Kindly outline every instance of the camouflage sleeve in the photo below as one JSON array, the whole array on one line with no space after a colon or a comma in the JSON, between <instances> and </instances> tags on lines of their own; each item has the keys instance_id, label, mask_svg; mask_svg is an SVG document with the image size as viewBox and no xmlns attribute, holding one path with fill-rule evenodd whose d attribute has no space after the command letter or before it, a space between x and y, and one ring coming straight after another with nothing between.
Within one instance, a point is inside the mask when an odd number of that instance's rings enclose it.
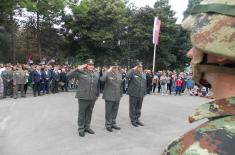
<instances>
[{"instance_id":1,"label":"camouflage sleeve","mask_svg":"<svg viewBox=\"0 0 235 155\"><path fill-rule=\"evenodd\" d=\"M162 155L230 155L234 154L235 150L234 143L235 145L235 116L229 116L210 121L203 124L197 128L187 133L178 139L170 143L165 149Z\"/></svg>"}]
</instances>

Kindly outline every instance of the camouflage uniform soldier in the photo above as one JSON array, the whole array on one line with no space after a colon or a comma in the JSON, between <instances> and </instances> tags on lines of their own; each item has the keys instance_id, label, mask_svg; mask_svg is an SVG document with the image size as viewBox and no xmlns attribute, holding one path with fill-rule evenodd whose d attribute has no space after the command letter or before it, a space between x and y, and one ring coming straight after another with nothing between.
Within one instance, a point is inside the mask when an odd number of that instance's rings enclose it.
<instances>
[{"instance_id":1,"label":"camouflage uniform soldier","mask_svg":"<svg viewBox=\"0 0 235 155\"><path fill-rule=\"evenodd\" d=\"M24 90L24 84L26 84L26 77L27 79L26 73L22 68L22 66L19 66L15 72L14 70L13 77L14 93L14 98L17 99L18 97L18 91L19 89L21 93L21 97L25 97Z\"/></svg>"},{"instance_id":2,"label":"camouflage uniform soldier","mask_svg":"<svg viewBox=\"0 0 235 155\"><path fill-rule=\"evenodd\" d=\"M190 116L189 121L193 122L204 119L208 119L208 121L196 128L190 131L168 145L162 155L234 155L235 153L235 82L234 84L235 78L235 0L203 0L201 5L197 6L192 10L192 14L182 23L184 29L191 31L191 39L193 47L188 53L187 55L192 58L193 75L195 80L202 85L212 88L214 93L215 101L205 104L200 106L192 116Z\"/></svg>"},{"instance_id":3,"label":"camouflage uniform soldier","mask_svg":"<svg viewBox=\"0 0 235 155\"><path fill-rule=\"evenodd\" d=\"M115 62L106 73L104 73L102 77L100 79L105 82L105 85L103 95L103 99L105 99L105 120L106 120L105 124L107 131L112 132L112 129L120 130L121 128L116 125L116 119L118 112L120 100L123 94L122 83L122 75L119 71L118 68L118 64Z\"/></svg>"},{"instance_id":4,"label":"camouflage uniform soldier","mask_svg":"<svg viewBox=\"0 0 235 155\"><path fill-rule=\"evenodd\" d=\"M146 75L143 71L143 69L142 62L138 62L135 68L129 70L127 74L127 78L129 81L129 83L127 93L129 96L129 115L131 120L131 124L135 127L142 126L144 126L142 122L141 123L139 119L141 115L141 113L142 105L145 94L146 96L147 90L147 84Z\"/></svg>"},{"instance_id":5,"label":"camouflage uniform soldier","mask_svg":"<svg viewBox=\"0 0 235 155\"><path fill-rule=\"evenodd\" d=\"M7 69L3 71L1 75L3 82L4 87L3 94L3 98L6 98L7 95L10 95L12 98L13 94L13 72L10 65L7 65L6 68Z\"/></svg>"},{"instance_id":6,"label":"camouflage uniform soldier","mask_svg":"<svg viewBox=\"0 0 235 155\"><path fill-rule=\"evenodd\" d=\"M99 94L99 73L95 72L94 71L94 62L92 59L88 59L87 61L86 59L86 64L79 67L78 68L71 71L67 74L68 78L75 77L79 78L79 83L76 95L76 98L78 98L78 110L79 108L78 117L78 127L79 135L84 138L86 132L93 134L95 133L90 127L93 109L95 104L95 102L98 98Z\"/></svg>"}]
</instances>

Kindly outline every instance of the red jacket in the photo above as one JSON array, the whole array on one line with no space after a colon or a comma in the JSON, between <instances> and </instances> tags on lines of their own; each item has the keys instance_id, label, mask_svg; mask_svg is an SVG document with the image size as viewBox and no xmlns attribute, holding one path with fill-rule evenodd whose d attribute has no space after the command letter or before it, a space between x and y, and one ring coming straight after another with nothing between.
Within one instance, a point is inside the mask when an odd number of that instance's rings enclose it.
<instances>
[{"instance_id":1,"label":"red jacket","mask_svg":"<svg viewBox=\"0 0 235 155\"><path fill-rule=\"evenodd\" d=\"M176 86L182 86L182 80L178 79L176 81Z\"/></svg>"}]
</instances>

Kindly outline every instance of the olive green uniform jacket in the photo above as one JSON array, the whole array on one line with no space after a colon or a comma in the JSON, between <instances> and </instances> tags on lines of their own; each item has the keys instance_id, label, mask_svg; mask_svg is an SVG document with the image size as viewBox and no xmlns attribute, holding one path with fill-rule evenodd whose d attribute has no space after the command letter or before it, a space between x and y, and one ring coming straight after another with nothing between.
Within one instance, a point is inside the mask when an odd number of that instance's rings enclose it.
<instances>
[{"instance_id":1,"label":"olive green uniform jacket","mask_svg":"<svg viewBox=\"0 0 235 155\"><path fill-rule=\"evenodd\" d=\"M86 72L82 70L75 69L71 71L67 74L67 76L68 78L75 77L79 79L79 83L76 95L76 98L86 100L96 100L96 99L99 95L99 74L95 72Z\"/></svg>"},{"instance_id":2,"label":"olive green uniform jacket","mask_svg":"<svg viewBox=\"0 0 235 155\"><path fill-rule=\"evenodd\" d=\"M100 80L105 82L105 85L103 95L103 99L104 99L108 101L120 101L121 97L123 96L122 81L122 74L118 73L106 72L108 73L104 73L102 77L101 76Z\"/></svg>"}]
</instances>

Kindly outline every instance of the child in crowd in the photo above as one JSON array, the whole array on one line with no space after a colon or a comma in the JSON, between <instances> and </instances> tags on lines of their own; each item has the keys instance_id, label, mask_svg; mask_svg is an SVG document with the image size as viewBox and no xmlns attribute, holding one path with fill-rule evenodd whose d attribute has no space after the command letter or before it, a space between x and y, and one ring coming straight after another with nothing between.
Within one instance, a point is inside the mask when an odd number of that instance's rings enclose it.
<instances>
[{"instance_id":1,"label":"child in crowd","mask_svg":"<svg viewBox=\"0 0 235 155\"><path fill-rule=\"evenodd\" d=\"M193 88L190 92L190 95L193 96L198 96L199 94L199 87L196 85L195 84Z\"/></svg>"},{"instance_id":2,"label":"child in crowd","mask_svg":"<svg viewBox=\"0 0 235 155\"><path fill-rule=\"evenodd\" d=\"M181 95L181 93L182 81L180 77L177 77L176 82L176 84L175 97L178 93L180 97Z\"/></svg>"}]
</instances>

